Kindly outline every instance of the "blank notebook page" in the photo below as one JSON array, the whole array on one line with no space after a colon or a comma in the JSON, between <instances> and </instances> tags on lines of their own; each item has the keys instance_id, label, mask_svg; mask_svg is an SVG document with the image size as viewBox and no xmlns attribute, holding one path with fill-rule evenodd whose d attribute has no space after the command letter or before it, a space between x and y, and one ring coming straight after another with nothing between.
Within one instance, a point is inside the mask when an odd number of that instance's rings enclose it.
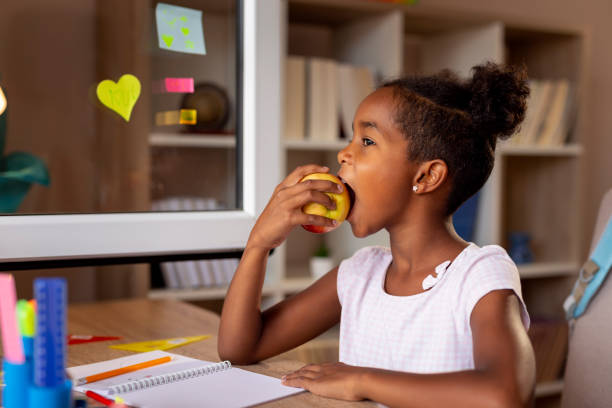
<instances>
[{"instance_id":1,"label":"blank notebook page","mask_svg":"<svg viewBox=\"0 0 612 408\"><path fill-rule=\"evenodd\" d=\"M226 370L135 391L116 394L124 399L126 403L140 408L173 407L189 408L210 407L221 407L225 408L250 406L285 397L302 392L302 389L284 386L279 379L233 367ZM102 372L166 356L172 356L173 360L167 363L80 386L74 386L75 391L84 392L90 390L110 398L115 398L109 394L109 387L132 381L136 381L215 363L190 358L161 351L152 351L98 363L68 368L68 372L74 380Z\"/></svg>"}]
</instances>

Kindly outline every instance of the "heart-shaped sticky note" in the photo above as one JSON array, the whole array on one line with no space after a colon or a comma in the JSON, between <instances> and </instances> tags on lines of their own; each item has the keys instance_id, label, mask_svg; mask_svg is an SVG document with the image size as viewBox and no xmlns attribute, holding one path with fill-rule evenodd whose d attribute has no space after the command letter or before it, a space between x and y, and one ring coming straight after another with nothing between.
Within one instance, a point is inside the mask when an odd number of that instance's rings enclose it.
<instances>
[{"instance_id":1,"label":"heart-shaped sticky note","mask_svg":"<svg viewBox=\"0 0 612 408\"><path fill-rule=\"evenodd\" d=\"M96 91L98 98L103 105L114 111L124 118L128 122L129 122L133 108L139 97L141 89L140 81L134 75L126 74L121 77L117 83L107 79L100 82L97 87Z\"/></svg>"}]
</instances>

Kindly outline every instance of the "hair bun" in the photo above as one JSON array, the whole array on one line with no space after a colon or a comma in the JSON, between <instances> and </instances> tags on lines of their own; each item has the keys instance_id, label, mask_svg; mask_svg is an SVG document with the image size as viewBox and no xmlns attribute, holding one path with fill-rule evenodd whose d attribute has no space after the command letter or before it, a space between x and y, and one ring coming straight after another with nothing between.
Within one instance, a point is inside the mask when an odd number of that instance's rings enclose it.
<instances>
[{"instance_id":1,"label":"hair bun","mask_svg":"<svg viewBox=\"0 0 612 408\"><path fill-rule=\"evenodd\" d=\"M467 84L472 94L468 109L477 133L488 137L493 142L497 137L505 139L514 133L517 127L525 117L526 101L529 91L525 67L516 67L510 66L504 67L491 62L485 64L472 67L473 77Z\"/></svg>"}]
</instances>

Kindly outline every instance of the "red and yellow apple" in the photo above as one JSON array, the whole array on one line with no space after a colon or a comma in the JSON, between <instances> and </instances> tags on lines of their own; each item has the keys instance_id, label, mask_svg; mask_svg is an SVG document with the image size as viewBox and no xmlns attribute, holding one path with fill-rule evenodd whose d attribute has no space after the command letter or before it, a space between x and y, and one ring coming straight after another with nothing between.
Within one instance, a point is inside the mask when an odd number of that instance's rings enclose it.
<instances>
[{"instance_id":1,"label":"red and yellow apple","mask_svg":"<svg viewBox=\"0 0 612 408\"><path fill-rule=\"evenodd\" d=\"M349 194L346 187L339 178L331 174L325 173L312 173L302 178L300 182L308 180L329 180L344 187L341 193L335 193L325 192L336 204L336 209L329 209L321 204L312 202L303 206L302 211L307 214L323 216L338 221L335 227L311 225L303 225L303 228L314 233L323 233L328 232L338 227L347 217L351 204Z\"/></svg>"}]
</instances>

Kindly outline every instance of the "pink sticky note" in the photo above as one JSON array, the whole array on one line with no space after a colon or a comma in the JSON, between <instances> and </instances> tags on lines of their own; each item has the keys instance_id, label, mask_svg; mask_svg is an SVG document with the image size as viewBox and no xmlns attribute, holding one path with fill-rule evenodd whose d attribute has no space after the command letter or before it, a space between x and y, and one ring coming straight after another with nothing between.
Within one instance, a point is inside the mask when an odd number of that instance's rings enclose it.
<instances>
[{"instance_id":1,"label":"pink sticky note","mask_svg":"<svg viewBox=\"0 0 612 408\"><path fill-rule=\"evenodd\" d=\"M179 93L194 93L194 82L193 78L165 78L165 88L166 92Z\"/></svg>"},{"instance_id":2,"label":"pink sticky note","mask_svg":"<svg viewBox=\"0 0 612 408\"><path fill-rule=\"evenodd\" d=\"M12 275L11 274L0 274L0 323L4 356L7 361L14 364L20 364L24 362L25 358L21 338L18 327L16 312L16 293L14 280Z\"/></svg>"}]
</instances>

